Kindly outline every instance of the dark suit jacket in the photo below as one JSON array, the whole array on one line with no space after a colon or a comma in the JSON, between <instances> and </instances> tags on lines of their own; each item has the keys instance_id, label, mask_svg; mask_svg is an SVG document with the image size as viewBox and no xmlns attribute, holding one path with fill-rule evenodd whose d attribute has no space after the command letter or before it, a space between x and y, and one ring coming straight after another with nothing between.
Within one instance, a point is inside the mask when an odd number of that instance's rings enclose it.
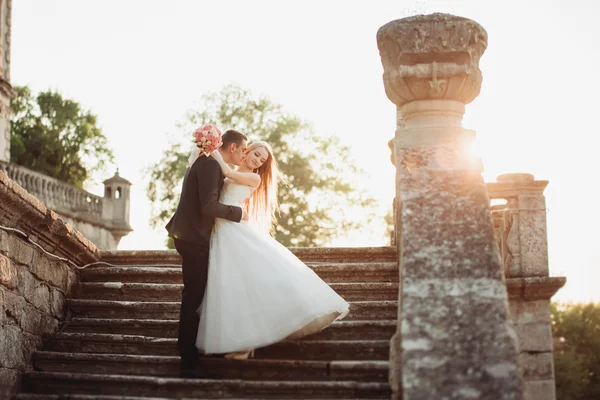
<instances>
[{"instance_id":1,"label":"dark suit jacket","mask_svg":"<svg viewBox=\"0 0 600 400\"><path fill-rule=\"evenodd\" d=\"M239 222L243 216L241 207L224 205L218 202L224 179L220 166L213 157L200 156L190 168L186 171L179 203L176 212L166 226L169 236L175 239L203 245L208 245L215 218L221 218Z\"/></svg>"}]
</instances>

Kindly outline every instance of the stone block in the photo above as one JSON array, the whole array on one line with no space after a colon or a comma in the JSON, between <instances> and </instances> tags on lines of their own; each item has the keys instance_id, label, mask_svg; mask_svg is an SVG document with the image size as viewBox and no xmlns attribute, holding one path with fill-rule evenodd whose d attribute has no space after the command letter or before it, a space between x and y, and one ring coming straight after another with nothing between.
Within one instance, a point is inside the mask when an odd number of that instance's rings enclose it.
<instances>
[{"instance_id":1,"label":"stone block","mask_svg":"<svg viewBox=\"0 0 600 400\"><path fill-rule=\"evenodd\" d=\"M552 298L557 291L565 285L566 281L566 277L523 277L521 278L507 278L506 283L509 299L521 299L529 301L540 300L547 300Z\"/></svg>"},{"instance_id":2,"label":"stone block","mask_svg":"<svg viewBox=\"0 0 600 400\"><path fill-rule=\"evenodd\" d=\"M13 325L5 325L0 327L0 336L3 340L0 340L0 367L17 369L24 368L25 364L23 354L23 347L26 341L20 327Z\"/></svg>"},{"instance_id":3,"label":"stone block","mask_svg":"<svg viewBox=\"0 0 600 400\"><path fill-rule=\"evenodd\" d=\"M75 268L67 267L67 278L65 292L67 295L71 295L72 292L75 286L79 281L79 276L78 272Z\"/></svg>"},{"instance_id":4,"label":"stone block","mask_svg":"<svg viewBox=\"0 0 600 400\"><path fill-rule=\"evenodd\" d=\"M552 352L553 346L551 327L549 323L534 323L530 324L518 324L514 326L519 342L519 348L521 352Z\"/></svg>"},{"instance_id":5,"label":"stone block","mask_svg":"<svg viewBox=\"0 0 600 400\"><path fill-rule=\"evenodd\" d=\"M20 371L0 367L0 399L9 399L15 393L19 391L20 385Z\"/></svg>"},{"instance_id":6,"label":"stone block","mask_svg":"<svg viewBox=\"0 0 600 400\"><path fill-rule=\"evenodd\" d=\"M65 304L66 302L64 294L60 291L56 289L50 289L50 304L52 312L52 315L60 320L64 319L66 315L66 309Z\"/></svg>"},{"instance_id":7,"label":"stone block","mask_svg":"<svg viewBox=\"0 0 600 400\"><path fill-rule=\"evenodd\" d=\"M21 347L23 358L23 368L21 369L26 369L30 368L33 353L42 348L43 341L42 336L34 335L24 332L22 333L23 339L21 343Z\"/></svg>"},{"instance_id":8,"label":"stone block","mask_svg":"<svg viewBox=\"0 0 600 400\"><path fill-rule=\"evenodd\" d=\"M555 384L553 380L540 380L538 381L529 381L525 382L525 400L556 400Z\"/></svg>"},{"instance_id":9,"label":"stone block","mask_svg":"<svg viewBox=\"0 0 600 400\"><path fill-rule=\"evenodd\" d=\"M38 217L44 215L48 210L46 206L34 196L31 194L16 182L10 186L12 190L21 201L21 208L27 208L27 213Z\"/></svg>"},{"instance_id":10,"label":"stone block","mask_svg":"<svg viewBox=\"0 0 600 400\"><path fill-rule=\"evenodd\" d=\"M0 289L0 326L2 326L11 323L11 322L4 310L5 301L4 294L4 290Z\"/></svg>"},{"instance_id":11,"label":"stone block","mask_svg":"<svg viewBox=\"0 0 600 400\"><path fill-rule=\"evenodd\" d=\"M519 208L523 210L519 212L519 234L521 263L521 276L548 276L548 255L547 236L546 207L543 195L535 195L531 196L523 195L518 196Z\"/></svg>"},{"instance_id":12,"label":"stone block","mask_svg":"<svg viewBox=\"0 0 600 400\"><path fill-rule=\"evenodd\" d=\"M30 304L22 297L13 293L0 290L1 298L4 300L0 306L0 310L6 319L6 322L12 324L19 326L22 330L28 333L41 336L42 334L56 331L59 324L58 320L49 315L39 310Z\"/></svg>"},{"instance_id":13,"label":"stone block","mask_svg":"<svg viewBox=\"0 0 600 400\"><path fill-rule=\"evenodd\" d=\"M59 288L62 290L66 290L67 280L67 271L68 267L65 266L63 262L56 260L52 260L40 251L36 251L33 256L30 268L31 273L39 279L39 280L47 282L51 285Z\"/></svg>"},{"instance_id":14,"label":"stone block","mask_svg":"<svg viewBox=\"0 0 600 400\"><path fill-rule=\"evenodd\" d=\"M22 297L16 294L0 289L0 319L1 325L16 325L22 328L20 318L25 315L24 307L25 301Z\"/></svg>"},{"instance_id":15,"label":"stone block","mask_svg":"<svg viewBox=\"0 0 600 400\"><path fill-rule=\"evenodd\" d=\"M533 300L511 299L509 302L509 307L511 319L514 324L546 323L550 324L550 300Z\"/></svg>"},{"instance_id":16,"label":"stone block","mask_svg":"<svg viewBox=\"0 0 600 400\"><path fill-rule=\"evenodd\" d=\"M2 230L0 230L0 253L7 254L8 254L10 248L9 247L9 236L7 232Z\"/></svg>"},{"instance_id":17,"label":"stone block","mask_svg":"<svg viewBox=\"0 0 600 400\"><path fill-rule=\"evenodd\" d=\"M0 185L0 198L3 200L0 203L0 224L6 226L13 226L15 222L19 220L26 211L20 208L21 202L15 199L10 190Z\"/></svg>"},{"instance_id":18,"label":"stone block","mask_svg":"<svg viewBox=\"0 0 600 400\"><path fill-rule=\"evenodd\" d=\"M525 381L552 380L554 379L553 366L553 356L551 352L545 353L521 353L519 356L519 364Z\"/></svg>"},{"instance_id":19,"label":"stone block","mask_svg":"<svg viewBox=\"0 0 600 400\"><path fill-rule=\"evenodd\" d=\"M28 302L40 310L49 314L51 313L50 304L50 296L48 287L46 283L37 279L26 269L19 269L19 292Z\"/></svg>"},{"instance_id":20,"label":"stone block","mask_svg":"<svg viewBox=\"0 0 600 400\"><path fill-rule=\"evenodd\" d=\"M16 289L18 285L18 276L17 269L9 258L1 254L0 255L0 284L9 289L12 290Z\"/></svg>"},{"instance_id":21,"label":"stone block","mask_svg":"<svg viewBox=\"0 0 600 400\"><path fill-rule=\"evenodd\" d=\"M30 266L33 258L33 254L37 251L33 247L27 244L27 243L16 236L12 235L9 235L9 241L10 257L15 263Z\"/></svg>"}]
</instances>

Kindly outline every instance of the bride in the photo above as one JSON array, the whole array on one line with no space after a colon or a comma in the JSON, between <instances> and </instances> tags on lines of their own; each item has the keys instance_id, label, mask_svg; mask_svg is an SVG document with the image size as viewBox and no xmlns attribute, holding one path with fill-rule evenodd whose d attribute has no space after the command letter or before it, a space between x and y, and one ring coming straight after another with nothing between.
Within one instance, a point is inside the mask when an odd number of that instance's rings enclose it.
<instances>
[{"instance_id":1,"label":"bride","mask_svg":"<svg viewBox=\"0 0 600 400\"><path fill-rule=\"evenodd\" d=\"M308 267L269 234L274 222L277 208L277 165L270 146L266 142L258 141L250 145L240 166L235 171L226 164L218 150L211 154L219 163L226 178L220 197L221 204L241 206L249 217L249 221L234 222L217 218L210 240L208 279L203 301L198 310L200 318L196 347L203 353L227 353L226 358L247 359L255 348L263 347L286 339L294 339L317 332L349 313L349 305Z\"/></svg>"}]
</instances>

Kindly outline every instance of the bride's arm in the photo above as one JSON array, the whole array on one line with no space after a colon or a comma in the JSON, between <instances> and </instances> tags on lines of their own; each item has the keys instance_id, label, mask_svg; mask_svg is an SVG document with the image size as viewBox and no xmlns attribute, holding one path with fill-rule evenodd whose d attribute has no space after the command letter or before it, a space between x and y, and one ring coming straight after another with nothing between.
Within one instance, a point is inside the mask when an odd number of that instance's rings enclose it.
<instances>
[{"instance_id":1,"label":"bride's arm","mask_svg":"<svg viewBox=\"0 0 600 400\"><path fill-rule=\"evenodd\" d=\"M247 185L253 187L257 187L260 183L260 177L258 174L251 172L240 172L230 168L228 164L223 160L222 156L218 150L216 150L210 154L214 159L218 161L224 175L229 178L241 184Z\"/></svg>"}]
</instances>

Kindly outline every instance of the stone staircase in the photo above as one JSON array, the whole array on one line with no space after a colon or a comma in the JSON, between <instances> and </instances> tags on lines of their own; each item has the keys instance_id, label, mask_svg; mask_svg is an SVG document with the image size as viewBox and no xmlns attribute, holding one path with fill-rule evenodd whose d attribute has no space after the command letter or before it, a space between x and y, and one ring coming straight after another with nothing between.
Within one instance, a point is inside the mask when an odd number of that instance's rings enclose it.
<instances>
[{"instance_id":1,"label":"stone staircase","mask_svg":"<svg viewBox=\"0 0 600 400\"><path fill-rule=\"evenodd\" d=\"M388 383L389 341L396 329L398 278L395 249L390 247L374 248L333 248L293 249L294 253L315 271L352 305L350 314L343 320L316 334L297 341L286 341L256 350L255 359L240 361L205 356L201 361L204 379L182 379L178 377L179 369L176 342L181 284L180 268L154 266L158 264L180 264L179 256L173 251L120 251L104 253L101 260L118 266L95 266L82 271L76 298L70 300L69 322L61 331L46 339L42 350L33 355L34 370L23 375L22 391L16 399L112 399L235 398L239 399L278 398L317 399L390 398L391 392Z\"/></svg>"}]
</instances>

